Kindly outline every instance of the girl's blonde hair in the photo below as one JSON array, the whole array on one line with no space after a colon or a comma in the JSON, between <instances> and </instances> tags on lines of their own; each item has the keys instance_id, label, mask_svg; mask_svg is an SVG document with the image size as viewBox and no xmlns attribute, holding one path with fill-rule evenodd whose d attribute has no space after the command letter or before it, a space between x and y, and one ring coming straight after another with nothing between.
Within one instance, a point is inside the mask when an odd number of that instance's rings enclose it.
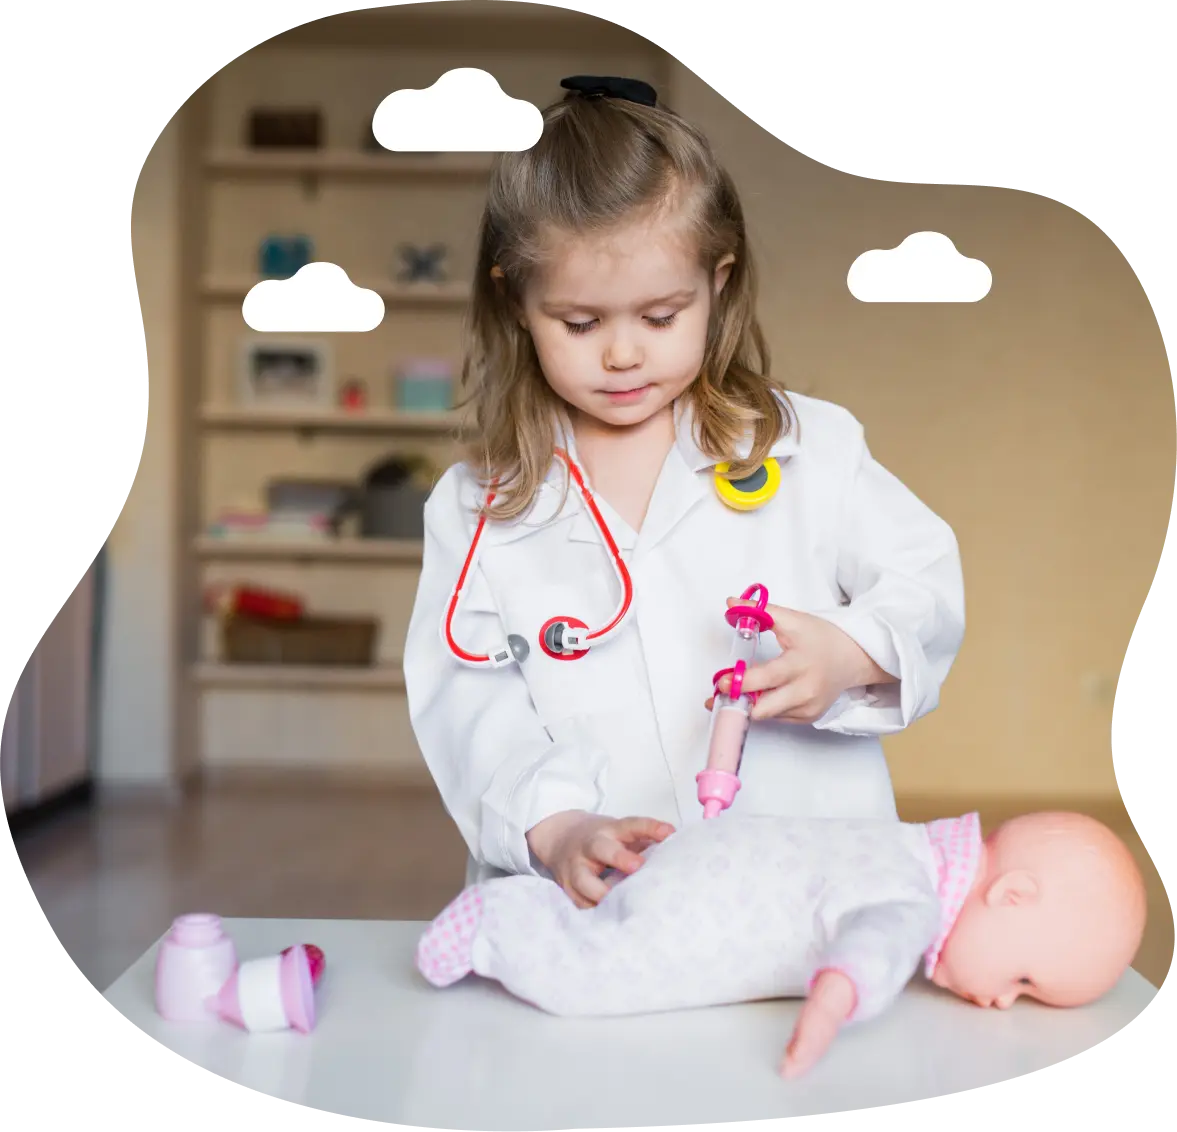
<instances>
[{"instance_id":1,"label":"girl's blonde hair","mask_svg":"<svg viewBox=\"0 0 1177 1132\"><path fill-rule=\"evenodd\" d=\"M475 420L466 458L483 485L499 480L489 517L508 520L528 511L550 468L556 438L553 420L562 403L545 380L529 333L517 319L528 276L548 253L552 234L601 234L639 216L660 212L688 222L703 267L711 274L725 256L735 256L729 276L712 309L701 373L683 395L693 406L698 446L711 460L732 462L731 478L749 475L764 462L772 445L796 425L783 383L769 376L769 351L756 315L756 281L738 192L701 133L672 111L612 97L588 97L573 92L543 112L543 134L530 150L501 154L493 169L482 220L462 375L463 404L473 404ZM739 461L735 449L751 425L754 439L747 460Z\"/></svg>"}]
</instances>

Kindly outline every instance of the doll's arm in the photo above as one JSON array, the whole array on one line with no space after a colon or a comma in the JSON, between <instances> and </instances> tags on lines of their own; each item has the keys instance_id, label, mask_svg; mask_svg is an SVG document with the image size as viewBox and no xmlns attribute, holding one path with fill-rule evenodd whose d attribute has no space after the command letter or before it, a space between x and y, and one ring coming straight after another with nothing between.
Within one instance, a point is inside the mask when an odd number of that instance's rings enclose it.
<instances>
[{"instance_id":1,"label":"doll's arm","mask_svg":"<svg viewBox=\"0 0 1177 1132\"><path fill-rule=\"evenodd\" d=\"M782 1074L792 1078L806 1072L823 1056L843 1024L871 1019L882 1013L897 997L917 970L920 958L934 938L939 924L939 910L935 900L915 900L867 906L848 913L840 919L833 937L819 957L810 980L809 991L781 1065Z\"/></svg>"},{"instance_id":2,"label":"doll's arm","mask_svg":"<svg viewBox=\"0 0 1177 1132\"><path fill-rule=\"evenodd\" d=\"M871 456L860 425L855 421L853 444L855 456L845 492L838 529L837 582L849 604L814 613L845 631L894 682L848 690L814 726L839 733L880 735L900 731L939 705L940 691L963 640L965 613L961 563L956 537L949 526Z\"/></svg>"}]
</instances>

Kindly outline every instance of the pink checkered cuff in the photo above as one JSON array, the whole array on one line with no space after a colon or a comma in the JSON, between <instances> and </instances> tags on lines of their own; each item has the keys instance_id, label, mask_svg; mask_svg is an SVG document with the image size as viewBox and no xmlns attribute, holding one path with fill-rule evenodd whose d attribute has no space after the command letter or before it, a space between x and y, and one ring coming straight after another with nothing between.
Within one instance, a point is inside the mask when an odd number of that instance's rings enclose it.
<instances>
[{"instance_id":1,"label":"pink checkered cuff","mask_svg":"<svg viewBox=\"0 0 1177 1132\"><path fill-rule=\"evenodd\" d=\"M467 888L438 915L420 939L416 954L416 966L428 981L437 987L445 987L457 982L473 970L473 944L482 922L483 902L481 886L475 885Z\"/></svg>"}]
</instances>

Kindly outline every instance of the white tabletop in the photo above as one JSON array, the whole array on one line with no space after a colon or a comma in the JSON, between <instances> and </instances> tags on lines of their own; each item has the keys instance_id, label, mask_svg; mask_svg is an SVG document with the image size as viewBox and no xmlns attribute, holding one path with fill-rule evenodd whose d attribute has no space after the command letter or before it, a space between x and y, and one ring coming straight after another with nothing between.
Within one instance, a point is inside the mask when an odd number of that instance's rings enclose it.
<instances>
[{"instance_id":1,"label":"white tabletop","mask_svg":"<svg viewBox=\"0 0 1177 1132\"><path fill-rule=\"evenodd\" d=\"M800 1004L784 1001L618 1019L564 1019L550 1016L510 996L497 985L472 977L443 991L429 986L412 966L416 942L426 924L410 922L262 920L226 920L242 960L276 953L292 943L315 943L325 951L326 971L317 991L318 1024L314 1032L247 1035L224 1023L177 1025L158 1018L153 1007L154 946L106 991L106 998L131 1021L173 1051L228 1079L277 1097L348 1116L428 1127L520 1130L702 1123L816 1114L916 1100L990 1084L1055 1064L1103 1041L1140 1014L1156 990L1131 970L1107 997L1085 1009L1053 1010L1023 1000L1007 1011L979 1009L917 980L883 1018L844 1031L825 1060L805 1078L786 1083L775 1072Z\"/></svg>"}]
</instances>

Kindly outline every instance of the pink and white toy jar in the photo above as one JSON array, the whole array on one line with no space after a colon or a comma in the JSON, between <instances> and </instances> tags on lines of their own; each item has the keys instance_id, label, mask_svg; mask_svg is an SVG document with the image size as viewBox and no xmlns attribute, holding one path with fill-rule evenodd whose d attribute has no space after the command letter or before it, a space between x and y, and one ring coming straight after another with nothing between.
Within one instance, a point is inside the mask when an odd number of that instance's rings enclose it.
<instances>
[{"instance_id":1,"label":"pink and white toy jar","mask_svg":"<svg viewBox=\"0 0 1177 1132\"><path fill-rule=\"evenodd\" d=\"M214 914L196 913L178 917L160 944L157 954L155 973L155 999L157 1012L168 1021L183 1022L216 1021L216 1016L207 1008L207 999L221 988L236 966L236 952L233 942L224 931L220 918Z\"/></svg>"},{"instance_id":2,"label":"pink and white toy jar","mask_svg":"<svg viewBox=\"0 0 1177 1132\"><path fill-rule=\"evenodd\" d=\"M306 1034L315 1026L315 1007L310 960L305 946L298 945L278 955L246 961L239 966L210 999L209 1007L218 1017L251 1033L292 1029Z\"/></svg>"}]
</instances>

